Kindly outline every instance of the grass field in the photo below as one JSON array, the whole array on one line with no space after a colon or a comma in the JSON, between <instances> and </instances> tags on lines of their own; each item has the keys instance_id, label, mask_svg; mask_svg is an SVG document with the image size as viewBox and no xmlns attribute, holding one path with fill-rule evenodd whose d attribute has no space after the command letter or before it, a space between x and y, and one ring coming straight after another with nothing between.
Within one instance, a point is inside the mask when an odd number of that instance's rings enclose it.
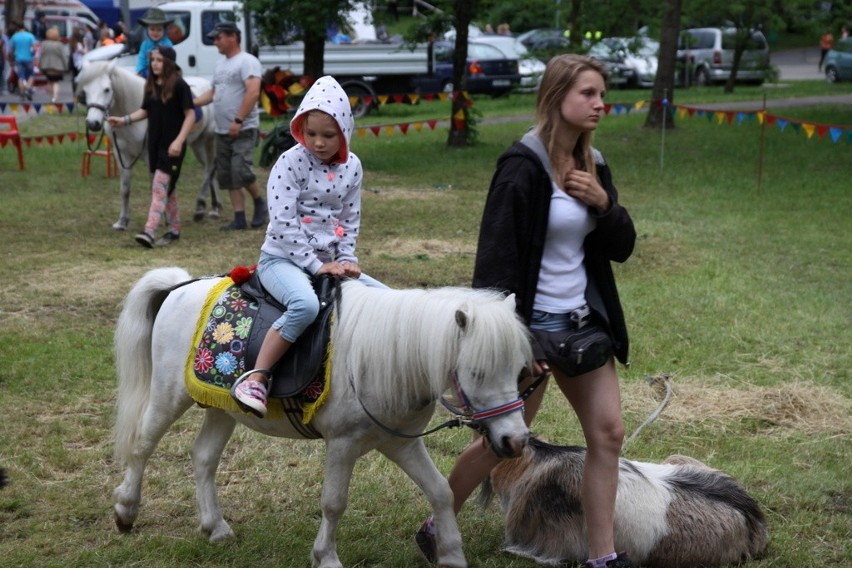
<instances>
[{"instance_id":1,"label":"grass field","mask_svg":"<svg viewBox=\"0 0 852 568\"><path fill-rule=\"evenodd\" d=\"M626 426L631 433L658 405L645 377L666 373L673 377L675 398L659 419L624 450L627 458L653 462L674 453L687 454L735 476L760 502L769 520L771 542L765 557L752 563L755 568L852 565L852 533L850 331L852 298L850 140L809 139L801 131L765 129L761 190L757 191L760 127L755 123L728 125L697 118L679 120L662 143L660 133L642 128L643 113L606 117L595 140L610 162L622 201L634 217L639 237L633 258L615 269L631 335L631 368L620 368ZM168 249L142 250L131 238L143 222L150 197L141 168L134 175L131 231L122 234L109 229L118 214L117 180L104 178L100 162L90 178L79 177L81 143L26 148L27 171L18 173L13 150L0 149L0 252L9 283L0 289L0 465L9 469L13 483L0 492L0 564L11 566L305 566L318 523L324 449L321 443L269 439L239 428L227 449L217 478L223 511L239 538L215 547L197 535L193 480L188 452L202 413L194 408L164 437L147 470L141 513L133 534L119 535L112 524L111 493L122 475L111 459L110 432L115 394L111 338L121 299L146 269L177 264L201 276L256 262L262 231L222 234L216 221L192 222L192 201L201 177L192 159L179 186L184 223L181 241ZM363 228L359 249L363 268L392 287L468 285L484 196L498 154L528 128L528 121L481 122L477 147L447 149L445 128L356 138L352 147L365 164ZM340 554L345 566L408 567L420 562L411 538L429 509L414 485L380 456L369 455L359 463L339 535ZM469 506L459 518L467 555L475 567L524 568L535 564L502 553L500 511ZM554 443L583 442L570 408L553 387L533 430ZM469 437L464 431L442 431L425 442L440 469L446 473ZM779 114L820 122L852 126L852 106L792 108ZM532 98L514 96L496 101L476 100L482 119L530 114ZM80 119L45 116L25 122L25 135L45 134L76 127ZM394 105L370 117L379 123L424 119L425 108ZM641 92L615 92L612 101L640 100ZM693 89L697 102L715 102L719 95ZM807 94L831 88L813 84Z\"/></svg>"}]
</instances>

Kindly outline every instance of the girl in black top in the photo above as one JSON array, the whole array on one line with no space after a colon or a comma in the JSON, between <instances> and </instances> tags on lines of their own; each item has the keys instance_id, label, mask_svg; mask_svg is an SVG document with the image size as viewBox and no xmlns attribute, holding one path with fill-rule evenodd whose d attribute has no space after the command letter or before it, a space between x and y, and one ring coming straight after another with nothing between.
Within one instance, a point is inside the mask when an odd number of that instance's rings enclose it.
<instances>
[{"instance_id":1,"label":"girl in black top","mask_svg":"<svg viewBox=\"0 0 852 568\"><path fill-rule=\"evenodd\" d=\"M123 117L109 116L108 121L114 127L121 127L148 118L148 141L149 167L153 177L152 186L152 199L144 231L134 237L138 243L147 248L154 247L156 231L165 213L169 231L155 244L165 246L179 238L181 228L176 194L174 190L186 150L186 139L195 121L191 89L181 76L180 69L175 63L176 55L173 47L159 46L151 51L149 72L144 89L144 98L141 108Z\"/></svg>"}]
</instances>

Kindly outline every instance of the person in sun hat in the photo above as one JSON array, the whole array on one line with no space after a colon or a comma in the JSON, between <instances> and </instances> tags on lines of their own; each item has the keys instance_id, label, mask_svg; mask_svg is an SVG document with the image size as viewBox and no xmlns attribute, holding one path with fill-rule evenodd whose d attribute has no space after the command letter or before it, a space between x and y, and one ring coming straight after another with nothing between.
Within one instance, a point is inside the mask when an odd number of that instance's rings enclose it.
<instances>
[{"instance_id":1,"label":"person in sun hat","mask_svg":"<svg viewBox=\"0 0 852 568\"><path fill-rule=\"evenodd\" d=\"M125 116L108 116L111 127L119 128L140 120L148 119L148 163L152 175L151 202L144 230L135 236L136 242L146 248L169 245L180 237L181 224L175 187L186 151L186 140L195 121L195 115L190 87L182 78L180 68L176 63L176 52L171 46L157 46L150 51L149 75L145 82L142 107ZM155 243L156 232L164 216L168 225L168 232Z\"/></svg>"},{"instance_id":2,"label":"person in sun hat","mask_svg":"<svg viewBox=\"0 0 852 568\"><path fill-rule=\"evenodd\" d=\"M146 31L144 40L140 46L136 64L136 73L143 77L147 77L149 62L149 53L156 46L168 46L172 48L173 44L166 34L166 28L173 20L166 15L160 8L151 8L137 21L144 26Z\"/></svg>"}]
</instances>

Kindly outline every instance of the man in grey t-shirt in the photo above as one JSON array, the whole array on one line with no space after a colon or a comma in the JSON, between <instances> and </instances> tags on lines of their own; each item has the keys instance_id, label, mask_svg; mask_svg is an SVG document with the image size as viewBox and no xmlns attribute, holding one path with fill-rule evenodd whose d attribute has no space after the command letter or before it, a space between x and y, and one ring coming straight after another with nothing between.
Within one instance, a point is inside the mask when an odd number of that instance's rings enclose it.
<instances>
[{"instance_id":1,"label":"man in grey t-shirt","mask_svg":"<svg viewBox=\"0 0 852 568\"><path fill-rule=\"evenodd\" d=\"M207 36L213 38L218 51L226 57L216 63L211 90L198 96L193 102L199 107L214 102L215 130L217 134L216 165L217 179L221 188L229 190L230 199L234 210L234 219L230 224L223 226L222 230L242 230L247 228L243 188L251 195L254 201L254 214L250 226L256 228L266 225L268 216L266 204L259 190L256 176L252 170L253 155L259 136L259 121L257 105L260 93L262 69L257 58L241 50L241 32L234 22L219 22Z\"/></svg>"}]
</instances>

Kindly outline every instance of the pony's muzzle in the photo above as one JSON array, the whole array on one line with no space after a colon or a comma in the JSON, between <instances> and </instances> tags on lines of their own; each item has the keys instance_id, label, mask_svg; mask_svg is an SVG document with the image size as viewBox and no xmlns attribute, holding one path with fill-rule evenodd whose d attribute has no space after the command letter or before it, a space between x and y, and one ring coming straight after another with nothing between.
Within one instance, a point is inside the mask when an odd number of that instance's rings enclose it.
<instances>
[{"instance_id":1,"label":"pony's muzzle","mask_svg":"<svg viewBox=\"0 0 852 568\"><path fill-rule=\"evenodd\" d=\"M513 458L520 457L529 440L529 431L520 436L511 436L507 435L503 436L497 441L489 439L492 451L500 458Z\"/></svg>"}]
</instances>

